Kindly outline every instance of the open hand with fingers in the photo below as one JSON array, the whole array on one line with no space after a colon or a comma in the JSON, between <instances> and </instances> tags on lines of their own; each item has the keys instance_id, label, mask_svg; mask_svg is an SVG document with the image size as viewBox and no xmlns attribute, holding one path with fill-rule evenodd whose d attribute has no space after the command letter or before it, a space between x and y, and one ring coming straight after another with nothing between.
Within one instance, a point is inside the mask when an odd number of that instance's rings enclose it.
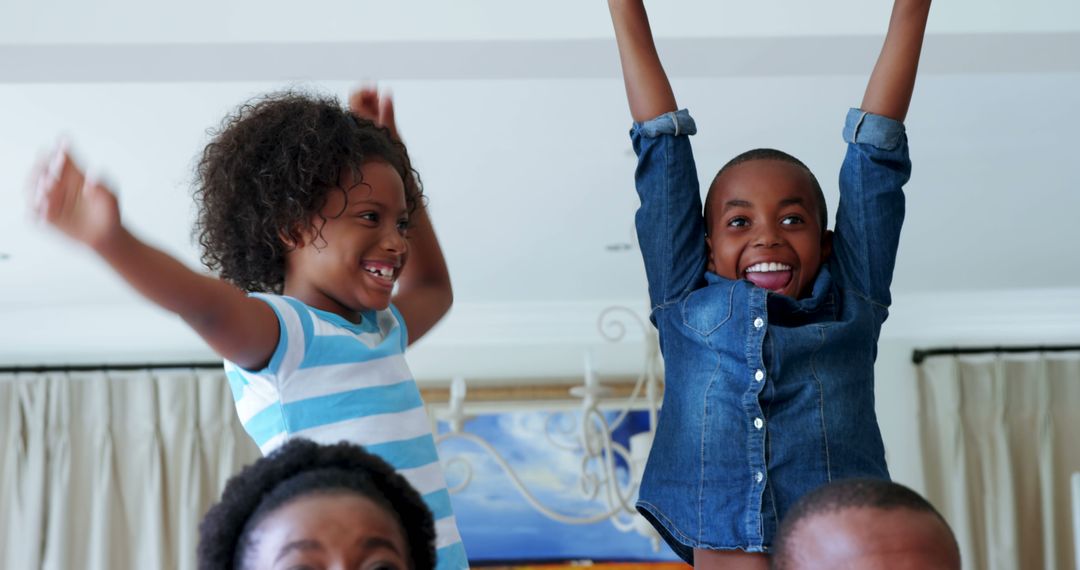
<instances>
[{"instance_id":1,"label":"open hand with fingers","mask_svg":"<svg viewBox=\"0 0 1080 570\"><path fill-rule=\"evenodd\" d=\"M39 169L34 181L34 210L38 218L57 228L70 237L95 249L103 248L121 227L118 203L115 195L99 182L88 177L74 162L62 144L53 153L45 166Z\"/></svg>"},{"instance_id":2,"label":"open hand with fingers","mask_svg":"<svg viewBox=\"0 0 1080 570\"><path fill-rule=\"evenodd\" d=\"M387 128L395 140L400 140L395 121L392 96L388 92L380 93L377 87L371 86L366 86L358 89L349 95L349 108L352 113L362 118L373 121L376 125Z\"/></svg>"}]
</instances>

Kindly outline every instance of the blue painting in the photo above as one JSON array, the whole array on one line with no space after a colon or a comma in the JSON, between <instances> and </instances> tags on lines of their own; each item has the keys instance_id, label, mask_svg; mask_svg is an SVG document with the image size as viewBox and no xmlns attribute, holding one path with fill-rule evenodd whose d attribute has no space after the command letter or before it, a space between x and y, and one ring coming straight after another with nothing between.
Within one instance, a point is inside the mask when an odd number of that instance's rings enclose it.
<instances>
[{"instance_id":1,"label":"blue painting","mask_svg":"<svg viewBox=\"0 0 1080 570\"><path fill-rule=\"evenodd\" d=\"M471 479L461 491L451 496L461 535L472 562L601 561L675 561L677 557L661 540L654 551L654 541L632 530L624 533L609 521L586 524L565 524L544 516L528 503L492 453L476 443L459 438L450 438L439 444L440 455L447 466L448 483L453 487L463 482L471 471ZM509 465L523 484L541 505L561 515L573 518L585 518L608 512L612 507L601 496L590 499L581 491L582 453L580 448L575 450L578 413L568 413L555 416L545 412L519 412L478 416L464 423L464 431L488 442ZM613 439L627 448L630 435L647 429L647 412L633 412L614 430ZM628 464L621 455L613 454L616 475L621 485L629 483ZM449 426L440 422L439 433L446 434ZM605 414L607 421L614 420L614 414ZM632 508L634 496L627 501ZM633 521L624 515L622 521Z\"/></svg>"}]
</instances>

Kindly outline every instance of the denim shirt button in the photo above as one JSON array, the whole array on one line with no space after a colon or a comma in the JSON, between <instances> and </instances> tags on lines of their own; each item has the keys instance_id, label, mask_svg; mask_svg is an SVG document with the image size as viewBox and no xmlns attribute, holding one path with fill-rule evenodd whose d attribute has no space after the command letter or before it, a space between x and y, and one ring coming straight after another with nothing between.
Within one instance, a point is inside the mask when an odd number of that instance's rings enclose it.
<instances>
[{"instance_id":1,"label":"denim shirt button","mask_svg":"<svg viewBox=\"0 0 1080 570\"><path fill-rule=\"evenodd\" d=\"M763 380L765 375L763 371L759 369L755 372L754 377L755 381L759 382Z\"/></svg>"},{"instance_id":2,"label":"denim shirt button","mask_svg":"<svg viewBox=\"0 0 1080 570\"><path fill-rule=\"evenodd\" d=\"M759 472L756 473L754 478L757 483L761 483L762 482L764 477L763 473L759 471Z\"/></svg>"},{"instance_id":3,"label":"denim shirt button","mask_svg":"<svg viewBox=\"0 0 1080 570\"><path fill-rule=\"evenodd\" d=\"M762 318L760 317L756 317L753 323L755 328L759 329L764 326L764 322Z\"/></svg>"},{"instance_id":4,"label":"denim shirt button","mask_svg":"<svg viewBox=\"0 0 1080 570\"><path fill-rule=\"evenodd\" d=\"M764 423L762 419L760 418L755 418L753 423L754 423L755 428L759 430L763 428Z\"/></svg>"}]
</instances>

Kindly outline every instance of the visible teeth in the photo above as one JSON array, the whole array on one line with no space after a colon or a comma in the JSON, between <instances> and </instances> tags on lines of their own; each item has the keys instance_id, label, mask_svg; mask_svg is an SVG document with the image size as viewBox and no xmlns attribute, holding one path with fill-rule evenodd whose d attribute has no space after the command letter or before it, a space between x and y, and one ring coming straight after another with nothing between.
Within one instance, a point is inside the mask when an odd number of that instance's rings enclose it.
<instances>
[{"instance_id":1,"label":"visible teeth","mask_svg":"<svg viewBox=\"0 0 1080 570\"><path fill-rule=\"evenodd\" d=\"M386 267L380 267L368 266L364 267L365 271L382 277L389 278L393 276L393 269Z\"/></svg>"},{"instance_id":2,"label":"visible teeth","mask_svg":"<svg viewBox=\"0 0 1080 570\"><path fill-rule=\"evenodd\" d=\"M746 269L745 272L766 272L787 271L791 269L789 265L773 262L761 262L763 263L758 263Z\"/></svg>"}]
</instances>

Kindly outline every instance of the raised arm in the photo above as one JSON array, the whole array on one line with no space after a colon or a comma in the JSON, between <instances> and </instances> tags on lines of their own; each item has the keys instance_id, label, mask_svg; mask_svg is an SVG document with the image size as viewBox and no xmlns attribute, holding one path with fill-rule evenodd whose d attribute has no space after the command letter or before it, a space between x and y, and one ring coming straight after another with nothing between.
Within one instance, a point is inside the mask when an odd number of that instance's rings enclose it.
<instances>
[{"instance_id":1,"label":"raised arm","mask_svg":"<svg viewBox=\"0 0 1080 570\"><path fill-rule=\"evenodd\" d=\"M449 272L426 207L420 203L410 219L410 227L408 231L409 255L397 284L397 291L392 301L401 313L407 326L409 345L419 339L438 323L451 307L453 296ZM358 116L372 120L377 124L388 128L395 139L400 140L396 125L392 98L387 94L380 95L375 88L362 88L350 95L350 110ZM416 184L415 178L411 177L405 184Z\"/></svg>"},{"instance_id":2,"label":"raised arm","mask_svg":"<svg viewBox=\"0 0 1080 570\"><path fill-rule=\"evenodd\" d=\"M218 279L194 272L174 258L136 238L122 225L116 197L100 183L88 179L63 149L59 149L37 178L36 207L38 216L70 237L87 245L100 256L123 278L143 296L163 308L179 315L222 357L247 368L262 368L270 358L277 344L278 324L272 309L261 301L247 297L242 291Z\"/></svg>"},{"instance_id":3,"label":"raised arm","mask_svg":"<svg viewBox=\"0 0 1080 570\"><path fill-rule=\"evenodd\" d=\"M625 86L633 120L637 122L643 122L678 109L673 92L656 50L643 0L609 0L609 6L619 51Z\"/></svg>"},{"instance_id":4,"label":"raised arm","mask_svg":"<svg viewBox=\"0 0 1080 570\"><path fill-rule=\"evenodd\" d=\"M886 39L868 84L861 107L864 111L888 117L902 122L906 116L913 91L931 0L895 0Z\"/></svg>"}]
</instances>

